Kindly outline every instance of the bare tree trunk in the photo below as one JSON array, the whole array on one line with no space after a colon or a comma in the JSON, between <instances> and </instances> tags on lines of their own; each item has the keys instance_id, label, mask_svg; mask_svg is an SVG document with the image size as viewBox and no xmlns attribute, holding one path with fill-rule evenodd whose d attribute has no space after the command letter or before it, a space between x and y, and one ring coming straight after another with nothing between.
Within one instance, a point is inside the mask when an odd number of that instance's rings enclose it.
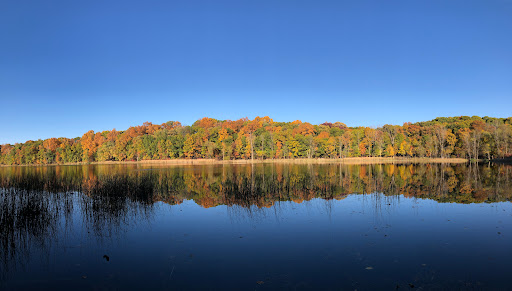
<instances>
[{"instance_id":1,"label":"bare tree trunk","mask_svg":"<svg viewBox=\"0 0 512 291\"><path fill-rule=\"evenodd\" d=\"M271 141L271 154L273 160L275 155L274 144L275 146L274 136L272 132L270 133Z\"/></svg>"},{"instance_id":2,"label":"bare tree trunk","mask_svg":"<svg viewBox=\"0 0 512 291\"><path fill-rule=\"evenodd\" d=\"M472 135L473 135L473 156L475 160L478 160L479 156L479 152L480 144L481 133L475 130Z\"/></svg>"},{"instance_id":3,"label":"bare tree trunk","mask_svg":"<svg viewBox=\"0 0 512 291\"><path fill-rule=\"evenodd\" d=\"M342 156L342 138L340 135L338 139L339 143L339 157L341 160Z\"/></svg>"},{"instance_id":4,"label":"bare tree trunk","mask_svg":"<svg viewBox=\"0 0 512 291\"><path fill-rule=\"evenodd\" d=\"M491 133L493 137L495 142L496 154L498 156L500 156L500 144L501 140L500 127L500 123L502 122L496 121L491 124L491 128L493 129Z\"/></svg>"},{"instance_id":5,"label":"bare tree trunk","mask_svg":"<svg viewBox=\"0 0 512 291\"><path fill-rule=\"evenodd\" d=\"M254 161L254 140L252 132L250 134L250 138L251 154L251 161Z\"/></svg>"},{"instance_id":6,"label":"bare tree trunk","mask_svg":"<svg viewBox=\"0 0 512 291\"><path fill-rule=\"evenodd\" d=\"M309 136L308 139L308 158L311 159L314 152L315 143L312 136Z\"/></svg>"}]
</instances>

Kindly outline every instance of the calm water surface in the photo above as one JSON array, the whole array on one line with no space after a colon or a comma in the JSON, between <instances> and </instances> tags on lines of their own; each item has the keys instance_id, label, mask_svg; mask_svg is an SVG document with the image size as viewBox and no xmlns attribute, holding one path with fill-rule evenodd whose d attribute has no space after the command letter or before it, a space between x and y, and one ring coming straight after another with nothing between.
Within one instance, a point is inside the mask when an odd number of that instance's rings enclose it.
<instances>
[{"instance_id":1,"label":"calm water surface","mask_svg":"<svg viewBox=\"0 0 512 291\"><path fill-rule=\"evenodd\" d=\"M0 289L12 290L23 289L187 289L246 290L275 289L306 290L310 289L361 290L387 289L392 290L430 289L500 290L512 288L509 275L512 268L512 167L501 165L366 165L362 166L257 164L251 165L189 166L161 168L137 165L36 167L0 167Z\"/></svg>"}]
</instances>

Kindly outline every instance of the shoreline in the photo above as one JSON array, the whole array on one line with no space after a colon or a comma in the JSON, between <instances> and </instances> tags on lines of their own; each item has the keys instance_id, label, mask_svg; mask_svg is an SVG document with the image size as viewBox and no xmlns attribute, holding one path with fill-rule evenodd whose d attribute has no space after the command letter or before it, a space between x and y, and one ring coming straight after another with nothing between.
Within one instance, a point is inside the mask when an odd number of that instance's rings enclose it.
<instances>
[{"instance_id":1,"label":"shoreline","mask_svg":"<svg viewBox=\"0 0 512 291\"><path fill-rule=\"evenodd\" d=\"M35 166L58 166L81 165L120 165L124 164L157 165L167 165L171 166L186 165L208 165L263 164L277 163L284 164L339 164L356 165L379 164L419 164L434 163L438 164L461 163L467 163L469 159L459 158L427 158L375 157L351 157L347 158L330 158L278 159L269 159L261 160L257 159L253 160L249 159L231 160L203 159L180 159L158 160L128 161L107 161L87 163L86 162L57 164L35 164L13 165L0 165L0 167Z\"/></svg>"},{"instance_id":2,"label":"shoreline","mask_svg":"<svg viewBox=\"0 0 512 291\"><path fill-rule=\"evenodd\" d=\"M508 165L512 165L512 157L508 157L510 158L503 158L495 159L491 159L490 162L502 164Z\"/></svg>"}]
</instances>

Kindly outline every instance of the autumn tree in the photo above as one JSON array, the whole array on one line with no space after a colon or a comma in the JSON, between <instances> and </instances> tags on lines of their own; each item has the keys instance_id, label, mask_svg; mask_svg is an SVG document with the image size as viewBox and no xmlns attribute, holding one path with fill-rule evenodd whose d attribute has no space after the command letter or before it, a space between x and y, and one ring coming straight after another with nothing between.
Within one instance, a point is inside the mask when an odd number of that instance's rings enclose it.
<instances>
[{"instance_id":1,"label":"autumn tree","mask_svg":"<svg viewBox=\"0 0 512 291\"><path fill-rule=\"evenodd\" d=\"M405 123L401 126L387 125L378 128L362 127L349 127L339 122L316 125L298 120L291 122L276 122L267 116L251 119L243 118L235 121L214 119L206 117L199 120L189 127L175 121L158 124L147 122L139 126L134 126L122 131L113 130L101 132L89 131L79 138L54 138L0 146L0 164L37 164L70 163L101 161L123 161L130 160L191 158L239 159L310 158L331 158L384 156L433 157L466 157L471 160L501 158L511 156L512 139L512 118L499 118L471 116L441 117L429 121L413 123Z\"/></svg>"}]
</instances>

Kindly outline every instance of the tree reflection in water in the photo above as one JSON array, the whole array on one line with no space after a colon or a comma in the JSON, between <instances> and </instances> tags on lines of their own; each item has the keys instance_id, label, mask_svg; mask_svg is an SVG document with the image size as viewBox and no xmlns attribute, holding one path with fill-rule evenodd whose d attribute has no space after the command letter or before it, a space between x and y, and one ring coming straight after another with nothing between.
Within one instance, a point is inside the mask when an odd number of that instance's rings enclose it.
<instances>
[{"instance_id":1,"label":"tree reflection in water","mask_svg":"<svg viewBox=\"0 0 512 291\"><path fill-rule=\"evenodd\" d=\"M483 165L477 166L469 164L371 165L312 165L259 164L251 165L194 166L163 168L150 168L138 165L32 167L0 167L0 257L3 277L18 265L22 265L30 258L31 248L38 248L43 253L59 241L72 217L78 217L85 228L92 231L91 235L98 239L115 236L126 226L137 221L151 220L155 203L160 202L175 205L190 199L204 208L226 205L232 220L241 219L245 215L253 218L258 209L274 207L276 214L281 210L275 204L282 201L292 201L298 203L316 198L326 200L342 200L349 194L382 193L386 196L395 197L400 194L408 197L427 198L442 202L471 203L510 201L512 194L512 167L504 165ZM385 204L399 203L397 199L389 199L385 201L374 201L377 208ZM325 210L328 214L331 203L325 203Z\"/></svg>"}]
</instances>

